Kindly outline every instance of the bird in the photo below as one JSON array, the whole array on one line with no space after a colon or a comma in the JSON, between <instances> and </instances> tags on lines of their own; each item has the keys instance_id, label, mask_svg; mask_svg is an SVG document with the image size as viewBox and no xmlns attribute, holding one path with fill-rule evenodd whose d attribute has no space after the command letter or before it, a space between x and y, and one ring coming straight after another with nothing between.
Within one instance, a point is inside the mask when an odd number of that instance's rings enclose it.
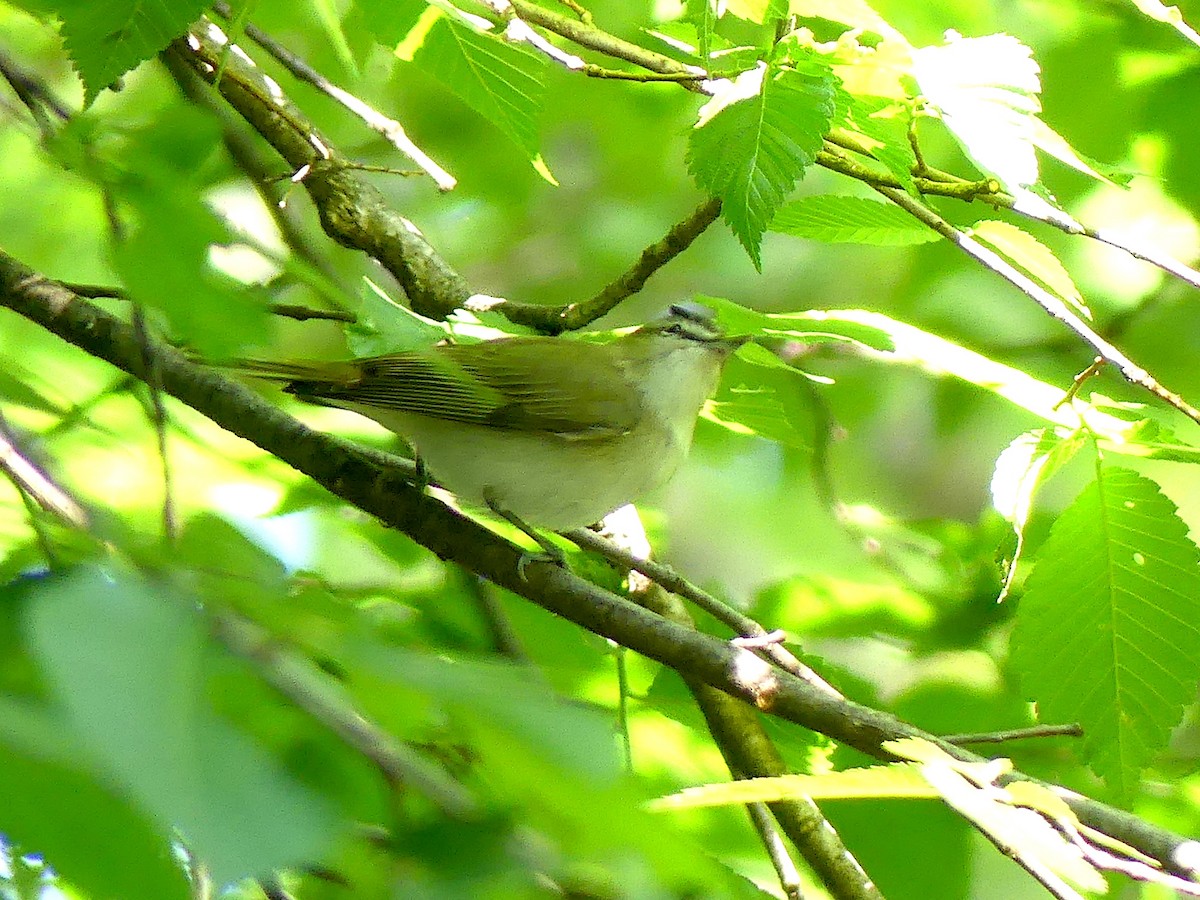
<instances>
[{"instance_id":1,"label":"bird","mask_svg":"<svg viewBox=\"0 0 1200 900\"><path fill-rule=\"evenodd\" d=\"M696 303L673 304L664 316L607 343L546 336L514 336L471 344L442 344L428 348L334 362L239 361L237 367L253 375L286 381L283 390L306 402L350 410L371 419L404 438L438 484L469 505L486 506L539 539L529 525L559 532L590 525L668 481L688 454L698 416L717 386L726 361L749 337L726 337L711 310Z\"/></svg>"}]
</instances>

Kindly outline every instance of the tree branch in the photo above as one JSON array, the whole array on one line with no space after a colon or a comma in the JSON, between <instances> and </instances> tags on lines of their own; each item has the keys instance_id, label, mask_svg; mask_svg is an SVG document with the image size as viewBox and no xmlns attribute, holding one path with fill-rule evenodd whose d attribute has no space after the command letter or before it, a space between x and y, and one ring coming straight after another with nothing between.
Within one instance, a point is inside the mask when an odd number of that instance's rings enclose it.
<instances>
[{"instance_id":1,"label":"tree branch","mask_svg":"<svg viewBox=\"0 0 1200 900\"><path fill-rule=\"evenodd\" d=\"M303 115L290 104L275 85L245 57L231 53L222 67L225 37L215 26L205 23L184 39L174 42L168 52L178 54L203 80L213 83L219 70L222 76L216 86L222 97L280 154L312 197L327 235L343 245L366 253L378 260L399 281L415 311L431 318L443 318L462 306L472 293L463 277L446 264L413 223L391 209L380 192L353 172Z\"/></svg>"},{"instance_id":2,"label":"tree branch","mask_svg":"<svg viewBox=\"0 0 1200 900\"><path fill-rule=\"evenodd\" d=\"M221 375L192 362L168 345L154 344L162 389L229 431L255 443L347 501L410 536L443 559L450 560L580 626L672 668L690 678L880 759L892 759L882 743L904 737L924 738L961 760L981 761L979 757L882 712L836 697L768 664L750 652L671 622L549 563L532 561L518 574L525 551L411 485L402 473L383 467L334 438L315 432ZM0 303L91 354L143 380L149 375L137 337L127 324L0 251ZM1181 872L1175 853L1196 844L1124 812L1057 788L1084 824L1123 841L1161 862L1168 871Z\"/></svg>"}]
</instances>

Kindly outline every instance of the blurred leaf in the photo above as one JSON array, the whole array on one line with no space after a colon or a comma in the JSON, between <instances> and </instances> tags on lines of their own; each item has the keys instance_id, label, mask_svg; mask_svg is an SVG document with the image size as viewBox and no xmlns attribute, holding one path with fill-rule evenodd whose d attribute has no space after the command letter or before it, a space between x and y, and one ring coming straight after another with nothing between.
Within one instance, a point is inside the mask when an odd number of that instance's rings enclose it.
<instances>
[{"instance_id":1,"label":"blurred leaf","mask_svg":"<svg viewBox=\"0 0 1200 900\"><path fill-rule=\"evenodd\" d=\"M1087 761L1117 795L1128 800L1135 792L1141 770L1164 748L1186 705L1193 702L1200 663L1200 556L1175 508L1153 481L1128 470L1097 465L1097 478L1058 518L1026 583L1012 642L1012 664L1028 697L1036 699L1042 721L1080 722L1084 729L1083 745Z\"/></svg>"},{"instance_id":2,"label":"blurred leaf","mask_svg":"<svg viewBox=\"0 0 1200 900\"><path fill-rule=\"evenodd\" d=\"M415 26L423 13L429 8L429 4L423 0L356 0L352 14L359 14L377 41L386 47L394 49Z\"/></svg>"},{"instance_id":3,"label":"blurred leaf","mask_svg":"<svg viewBox=\"0 0 1200 900\"><path fill-rule=\"evenodd\" d=\"M895 205L856 197L823 195L796 200L781 207L771 222L769 230L831 243L858 243L885 246L898 246L931 242L941 239L939 235Z\"/></svg>"},{"instance_id":4,"label":"blurred leaf","mask_svg":"<svg viewBox=\"0 0 1200 900\"><path fill-rule=\"evenodd\" d=\"M724 83L724 87L700 110L699 119L690 137L687 158L688 169L700 186L723 201L722 214L741 242L756 267L761 269L760 240L782 201L815 158L834 112L833 93L836 80L829 68L812 60L792 68L769 69L763 65Z\"/></svg>"},{"instance_id":5,"label":"blurred leaf","mask_svg":"<svg viewBox=\"0 0 1200 900\"><path fill-rule=\"evenodd\" d=\"M816 775L794 775L766 778L743 779L720 784L711 784L690 788L650 802L649 809L656 811L751 803L769 803L781 800L809 798L815 800L842 799L929 799L939 797L938 793L920 774L917 767L907 763L865 768L858 768Z\"/></svg>"},{"instance_id":6,"label":"blurred leaf","mask_svg":"<svg viewBox=\"0 0 1200 900\"><path fill-rule=\"evenodd\" d=\"M1050 249L1027 232L1005 222L990 220L976 223L969 231L975 238L990 246L1055 295L1085 319L1092 320L1092 315L1067 270Z\"/></svg>"},{"instance_id":7,"label":"blurred leaf","mask_svg":"<svg viewBox=\"0 0 1200 900\"><path fill-rule=\"evenodd\" d=\"M982 763L965 763L955 759L926 740L905 739L884 745L906 757L911 755L898 749L897 745L906 745L912 755L921 757L920 765L916 767L927 782L937 790L946 803L970 821L1008 854L1055 888L1055 896L1078 897L1062 880L1089 891L1103 893L1109 887L1100 872L1085 858L1081 849L1038 812L1013 804L1014 797L995 783L1001 774L1011 770L1011 760L995 759ZM1046 798L1052 801L1055 796L1045 789Z\"/></svg>"},{"instance_id":8,"label":"blurred leaf","mask_svg":"<svg viewBox=\"0 0 1200 900\"><path fill-rule=\"evenodd\" d=\"M184 33L209 5L205 0L185 0L175 3L111 0L58 0L50 5L61 20L64 42L85 85L85 105L90 105L101 91L122 75L167 46L170 41Z\"/></svg>"},{"instance_id":9,"label":"blurred leaf","mask_svg":"<svg viewBox=\"0 0 1200 900\"><path fill-rule=\"evenodd\" d=\"M355 357L380 355L405 350L427 348L449 337L450 330L445 323L427 319L392 299L385 291L369 278L364 278L355 322L347 326L346 331L349 348Z\"/></svg>"},{"instance_id":10,"label":"blurred leaf","mask_svg":"<svg viewBox=\"0 0 1200 900\"><path fill-rule=\"evenodd\" d=\"M292 780L272 758L214 715L207 698L207 654L202 623L188 607L193 600L162 584L155 585L92 567L47 583L29 612L30 639L75 733L100 763L100 768L165 828L178 827L195 853L209 866L218 885L317 858L332 840L334 822L322 799Z\"/></svg>"},{"instance_id":11,"label":"blurred leaf","mask_svg":"<svg viewBox=\"0 0 1200 900\"><path fill-rule=\"evenodd\" d=\"M341 15L337 4L332 0L311 0L311 5L322 30L333 48L340 62L353 77L358 78L359 74L357 63L343 31L341 23Z\"/></svg>"},{"instance_id":12,"label":"blurred leaf","mask_svg":"<svg viewBox=\"0 0 1200 900\"><path fill-rule=\"evenodd\" d=\"M1156 20L1170 25L1191 42L1200 45L1200 36L1183 18L1182 14L1177 6L1168 6L1159 0L1131 0L1134 6L1146 15Z\"/></svg>"},{"instance_id":13,"label":"blurred leaf","mask_svg":"<svg viewBox=\"0 0 1200 900\"><path fill-rule=\"evenodd\" d=\"M862 29L886 38L903 40L902 36L864 0L789 0L788 8L791 14L808 18L820 18L845 25L852 29Z\"/></svg>"},{"instance_id":14,"label":"blurred leaf","mask_svg":"<svg viewBox=\"0 0 1200 900\"><path fill-rule=\"evenodd\" d=\"M0 696L0 834L43 856L53 869L96 900L124 900L139 897L183 900L193 895L165 829L151 821L146 814L115 792L105 776L87 770L87 752L63 739L64 724L46 712Z\"/></svg>"}]
</instances>

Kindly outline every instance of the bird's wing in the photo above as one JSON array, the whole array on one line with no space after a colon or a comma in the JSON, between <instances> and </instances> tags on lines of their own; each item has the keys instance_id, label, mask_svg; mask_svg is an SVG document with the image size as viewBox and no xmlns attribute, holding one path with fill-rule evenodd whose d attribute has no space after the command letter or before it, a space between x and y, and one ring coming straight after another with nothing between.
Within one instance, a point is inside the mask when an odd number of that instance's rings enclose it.
<instances>
[{"instance_id":1,"label":"bird's wing","mask_svg":"<svg viewBox=\"0 0 1200 900\"><path fill-rule=\"evenodd\" d=\"M285 390L310 401L413 413L447 420L522 431L546 431L580 439L624 433L633 427L639 412L637 391L632 390L624 373L602 346L578 341L570 353L537 354L545 348L546 338L513 338L473 345L452 345L318 366L276 366L273 375L292 379ZM526 346L498 348L494 345L519 343ZM534 358L536 374L529 372Z\"/></svg>"}]
</instances>

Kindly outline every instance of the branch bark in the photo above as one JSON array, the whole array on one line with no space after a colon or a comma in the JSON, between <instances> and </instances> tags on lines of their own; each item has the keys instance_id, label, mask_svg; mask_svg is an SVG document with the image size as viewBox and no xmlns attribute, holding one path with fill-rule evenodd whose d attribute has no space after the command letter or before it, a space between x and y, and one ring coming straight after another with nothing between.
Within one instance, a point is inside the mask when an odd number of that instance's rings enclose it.
<instances>
[{"instance_id":1,"label":"branch bark","mask_svg":"<svg viewBox=\"0 0 1200 900\"><path fill-rule=\"evenodd\" d=\"M744 701L769 714L804 726L879 759L892 760L882 744L903 737L919 737L934 743L958 759L980 762L981 758L880 711L836 697L762 661L751 652L670 621L547 562L531 562L518 574L524 551L408 483L403 472L387 468L335 438L314 431L219 374L193 363L169 345L151 345L161 388L227 430L255 443L345 500L407 534L432 551L578 625L680 672L684 677ZM81 349L143 380L149 376L144 349L131 326L0 251L0 304L29 319ZM1167 871L1190 874L1176 858L1180 850L1196 847L1195 843L1122 811L1053 786L1086 825L1110 835L1159 860Z\"/></svg>"}]
</instances>

